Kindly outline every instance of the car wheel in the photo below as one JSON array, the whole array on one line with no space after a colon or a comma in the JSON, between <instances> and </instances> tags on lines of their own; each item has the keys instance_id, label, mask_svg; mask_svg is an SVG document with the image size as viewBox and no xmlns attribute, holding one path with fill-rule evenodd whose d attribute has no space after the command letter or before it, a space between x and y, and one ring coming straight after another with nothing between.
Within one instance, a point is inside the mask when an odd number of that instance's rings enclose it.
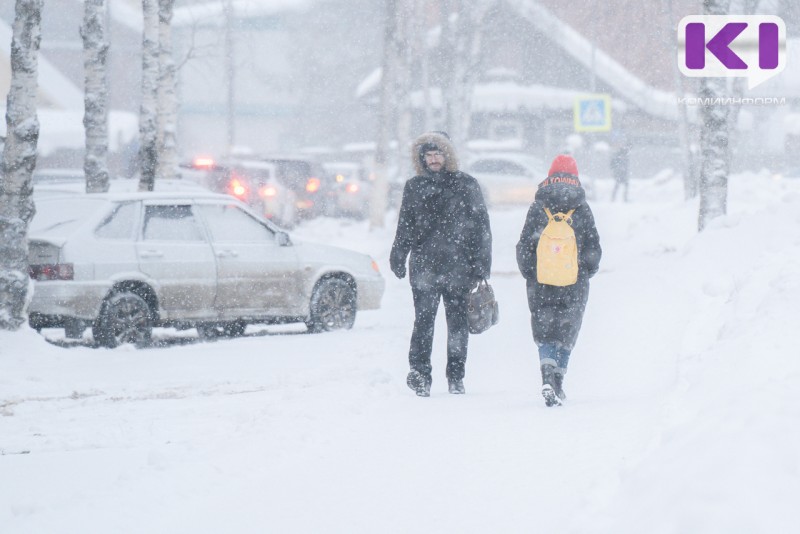
<instances>
[{"instance_id":1,"label":"car wheel","mask_svg":"<svg viewBox=\"0 0 800 534\"><path fill-rule=\"evenodd\" d=\"M310 317L306 322L309 332L318 332L352 328L356 314L356 296L354 288L344 280L333 278L329 278L321 281L317 284L312 295L310 305Z\"/></svg>"},{"instance_id":2,"label":"car wheel","mask_svg":"<svg viewBox=\"0 0 800 534\"><path fill-rule=\"evenodd\" d=\"M144 299L135 293L128 291L122 291L109 296L103 304L98 318L92 330L95 340L102 346L113 348L126 343L132 343L138 347L144 347L150 343L152 332L152 312Z\"/></svg>"}]
</instances>

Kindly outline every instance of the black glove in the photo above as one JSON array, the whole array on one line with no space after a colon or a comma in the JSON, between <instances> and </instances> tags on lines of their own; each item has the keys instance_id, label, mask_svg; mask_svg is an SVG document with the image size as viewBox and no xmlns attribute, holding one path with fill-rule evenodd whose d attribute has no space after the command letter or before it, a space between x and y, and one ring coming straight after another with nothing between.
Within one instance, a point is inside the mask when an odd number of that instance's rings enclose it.
<instances>
[{"instance_id":1,"label":"black glove","mask_svg":"<svg viewBox=\"0 0 800 534\"><path fill-rule=\"evenodd\" d=\"M390 256L390 267L395 276L400 279L404 278L406 274L406 270L405 259L400 259L394 256Z\"/></svg>"}]
</instances>

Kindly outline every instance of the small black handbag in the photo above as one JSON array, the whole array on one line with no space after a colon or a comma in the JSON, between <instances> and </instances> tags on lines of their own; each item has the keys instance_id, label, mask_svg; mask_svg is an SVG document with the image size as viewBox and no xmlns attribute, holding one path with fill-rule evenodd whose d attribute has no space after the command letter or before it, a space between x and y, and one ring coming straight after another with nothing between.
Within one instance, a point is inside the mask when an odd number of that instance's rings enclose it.
<instances>
[{"instance_id":1,"label":"small black handbag","mask_svg":"<svg viewBox=\"0 0 800 534\"><path fill-rule=\"evenodd\" d=\"M498 322L499 316L499 305L495 299L493 289L485 279L478 283L476 288L468 294L467 301L467 309L469 328L470 334L479 334L487 330Z\"/></svg>"}]
</instances>

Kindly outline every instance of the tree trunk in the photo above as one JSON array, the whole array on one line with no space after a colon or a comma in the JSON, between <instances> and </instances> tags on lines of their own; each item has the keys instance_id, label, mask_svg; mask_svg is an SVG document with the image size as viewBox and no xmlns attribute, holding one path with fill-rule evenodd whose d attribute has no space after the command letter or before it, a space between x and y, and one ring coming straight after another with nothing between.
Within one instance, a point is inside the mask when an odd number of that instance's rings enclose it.
<instances>
[{"instance_id":1,"label":"tree trunk","mask_svg":"<svg viewBox=\"0 0 800 534\"><path fill-rule=\"evenodd\" d=\"M154 183L158 162L158 126L157 117L159 66L159 56L158 35L159 29L158 0L142 0L143 12L142 88L142 98L139 123L140 145L139 159L140 163L140 172L139 191L153 191Z\"/></svg>"},{"instance_id":2,"label":"tree trunk","mask_svg":"<svg viewBox=\"0 0 800 534\"><path fill-rule=\"evenodd\" d=\"M173 12L174 0L159 0L159 80L158 97L159 141L158 170L157 175L159 179L170 179L178 177L178 160L176 132L177 128L177 113L178 103L176 93L176 67L174 59L172 46L171 23Z\"/></svg>"},{"instance_id":3,"label":"tree trunk","mask_svg":"<svg viewBox=\"0 0 800 534\"><path fill-rule=\"evenodd\" d=\"M87 193L96 193L109 191L109 176L107 160L108 146L108 103L107 58L109 45L106 39L105 17L105 0L84 0L84 20L80 32L83 42L84 51L85 91L84 99L85 111L83 122L85 130L86 146L84 165Z\"/></svg>"},{"instance_id":4,"label":"tree trunk","mask_svg":"<svg viewBox=\"0 0 800 534\"><path fill-rule=\"evenodd\" d=\"M31 286L28 270L28 256L27 238L28 226L35 212L32 196L31 176L36 164L36 154L39 132L39 124L36 114L37 74L37 58L40 42L42 0L16 0L10 61L11 65L11 83L7 99L6 118L7 132L0 171L2 180L0 184L0 329L16 330L25 322L26 308Z\"/></svg>"},{"instance_id":5,"label":"tree trunk","mask_svg":"<svg viewBox=\"0 0 800 534\"><path fill-rule=\"evenodd\" d=\"M370 228L383 228L388 198L388 160L389 140L393 119L393 90L395 82L395 74L398 57L396 50L397 18L397 0L387 0L384 30L384 42L381 83L380 106L375 156L375 178L370 206Z\"/></svg>"},{"instance_id":6,"label":"tree trunk","mask_svg":"<svg viewBox=\"0 0 800 534\"><path fill-rule=\"evenodd\" d=\"M698 230L703 231L711 220L726 213L727 193L727 183L730 161L729 138L729 108L724 105L712 104L713 99L726 97L727 78L702 78L699 97L705 102L702 108L701 153L702 163L700 181L700 203L698 221ZM726 15L729 9L729 0L704 0L704 15Z\"/></svg>"}]
</instances>

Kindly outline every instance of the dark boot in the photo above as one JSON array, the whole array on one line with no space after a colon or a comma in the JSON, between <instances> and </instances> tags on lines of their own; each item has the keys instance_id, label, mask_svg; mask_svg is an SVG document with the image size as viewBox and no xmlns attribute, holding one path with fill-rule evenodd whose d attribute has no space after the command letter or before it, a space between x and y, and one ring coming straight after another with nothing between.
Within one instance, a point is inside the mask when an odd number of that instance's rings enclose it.
<instances>
[{"instance_id":1,"label":"dark boot","mask_svg":"<svg viewBox=\"0 0 800 534\"><path fill-rule=\"evenodd\" d=\"M429 397L430 393L431 383L432 381L430 376L426 376L416 371L411 371L407 377L407 384L410 389L414 390L417 396L424 397Z\"/></svg>"},{"instance_id":2,"label":"dark boot","mask_svg":"<svg viewBox=\"0 0 800 534\"><path fill-rule=\"evenodd\" d=\"M555 392L555 366L548 364L543 364L541 367L542 381L543 385L542 386L541 392L546 404L548 407L561 405L561 402Z\"/></svg>"},{"instance_id":3,"label":"dark boot","mask_svg":"<svg viewBox=\"0 0 800 534\"><path fill-rule=\"evenodd\" d=\"M462 379L448 379L449 393L451 394L464 394L465 391Z\"/></svg>"},{"instance_id":4,"label":"dark boot","mask_svg":"<svg viewBox=\"0 0 800 534\"><path fill-rule=\"evenodd\" d=\"M563 390L563 385L564 375L562 372L556 371L553 377L553 385L554 391L557 397L562 401L566 400L566 396Z\"/></svg>"}]
</instances>

